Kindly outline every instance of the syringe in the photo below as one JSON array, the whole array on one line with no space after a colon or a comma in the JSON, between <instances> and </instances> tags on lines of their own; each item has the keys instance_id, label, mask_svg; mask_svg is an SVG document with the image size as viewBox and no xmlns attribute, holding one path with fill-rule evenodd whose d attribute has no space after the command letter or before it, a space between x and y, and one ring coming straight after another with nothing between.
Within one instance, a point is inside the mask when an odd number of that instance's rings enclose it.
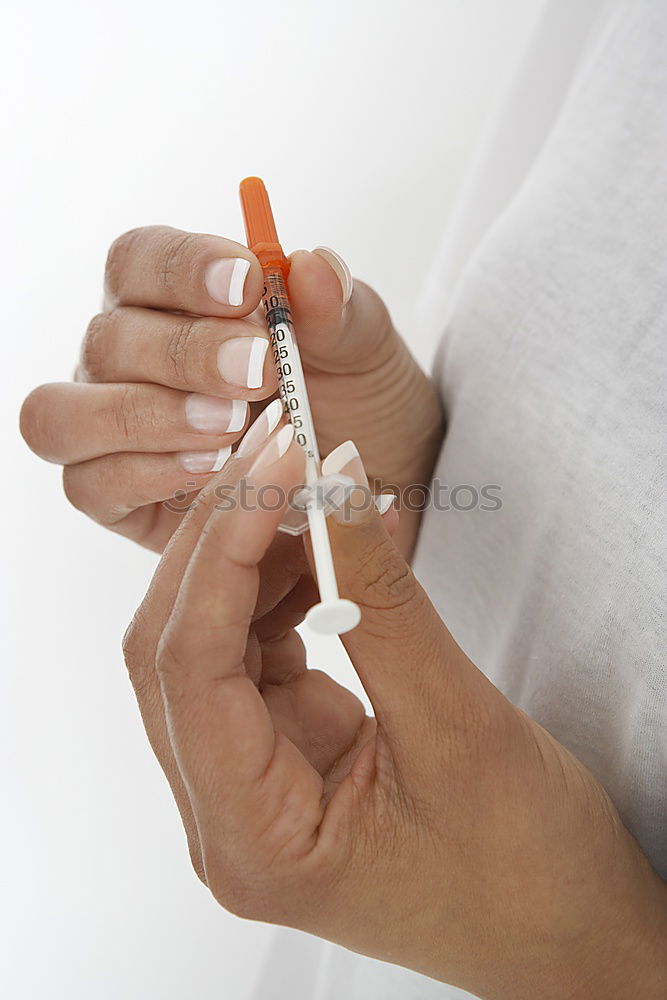
<instances>
[{"instance_id":1,"label":"syringe","mask_svg":"<svg viewBox=\"0 0 667 1000\"><path fill-rule=\"evenodd\" d=\"M360 622L360 610L356 604L339 596L325 514L314 487L320 477L320 459L301 361L296 341L286 285L290 265L279 242L267 191L262 180L256 177L248 177L240 183L240 194L248 246L261 263L264 276L263 302L278 378L280 394L287 419L294 425L294 436L305 452L305 486L311 488L311 498L306 507L320 601L307 612L306 622L313 630L328 634L339 634L349 631Z\"/></svg>"}]
</instances>

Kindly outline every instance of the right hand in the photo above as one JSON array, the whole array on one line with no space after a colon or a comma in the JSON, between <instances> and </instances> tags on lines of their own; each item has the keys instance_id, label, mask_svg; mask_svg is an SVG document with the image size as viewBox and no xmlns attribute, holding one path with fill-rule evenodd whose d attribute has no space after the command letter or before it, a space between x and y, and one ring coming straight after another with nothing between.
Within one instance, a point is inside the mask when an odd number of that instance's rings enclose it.
<instances>
[{"instance_id":1,"label":"right hand","mask_svg":"<svg viewBox=\"0 0 667 1000\"><path fill-rule=\"evenodd\" d=\"M41 385L28 396L21 411L21 430L29 446L43 458L64 465L64 489L73 505L104 525L160 552L183 517L177 505L164 505L179 492L187 494L180 509L208 482L229 448L246 430L251 405L276 393L276 377L269 351L265 355L258 389L243 385L249 337L267 339L260 303L263 282L260 264L245 246L217 236L184 233L164 226L132 230L113 242L106 264L106 310L92 319L85 336L75 382ZM334 255L296 251L291 257L289 292L322 455L346 438L355 439L371 478L400 487L428 481L441 438L441 414L435 391L394 329L382 299L364 283L349 281ZM240 305L229 305L229 276L235 259L247 267ZM416 515L404 514L401 528L404 551L409 549L416 530ZM235 400L233 430L226 430Z\"/></svg>"}]
</instances>

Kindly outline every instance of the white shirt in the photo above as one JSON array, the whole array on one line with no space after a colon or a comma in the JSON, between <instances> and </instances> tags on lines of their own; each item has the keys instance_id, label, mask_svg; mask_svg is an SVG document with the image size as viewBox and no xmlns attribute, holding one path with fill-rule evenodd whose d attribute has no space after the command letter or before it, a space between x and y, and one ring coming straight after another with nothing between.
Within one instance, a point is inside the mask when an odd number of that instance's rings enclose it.
<instances>
[{"instance_id":1,"label":"white shirt","mask_svg":"<svg viewBox=\"0 0 667 1000\"><path fill-rule=\"evenodd\" d=\"M570 749L604 786L658 873L667 879L667 499L667 6L663 0L635 0L614 4L549 3L520 75L508 96L506 114L489 139L486 159L479 160L453 232L445 241L424 308L440 310L445 331L435 370L449 422L435 477L445 486L500 486L501 510L428 510L424 517L414 568L455 638L500 690ZM457 989L293 932L281 932L257 995L262 1000L452 1000L469 996ZM471 252L453 303L448 307L447 277Z\"/></svg>"}]
</instances>

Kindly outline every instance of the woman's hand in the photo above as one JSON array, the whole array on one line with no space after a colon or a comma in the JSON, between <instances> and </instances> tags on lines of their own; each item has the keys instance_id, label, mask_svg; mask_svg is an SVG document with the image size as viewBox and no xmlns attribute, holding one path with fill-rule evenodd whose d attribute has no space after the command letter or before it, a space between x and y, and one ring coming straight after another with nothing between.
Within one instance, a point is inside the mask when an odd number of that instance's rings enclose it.
<instances>
[{"instance_id":1,"label":"woman's hand","mask_svg":"<svg viewBox=\"0 0 667 1000\"><path fill-rule=\"evenodd\" d=\"M285 427L249 458L234 458L202 493L164 554L148 594L125 637L125 654L148 734L173 789L186 828L196 869L220 904L241 916L298 927L366 954L406 966L496 1000L662 998L667 987L667 890L624 827L604 790L575 758L499 693L455 644L373 509L346 511L329 525L341 593L361 605L362 621L343 641L375 710L375 718L366 717L358 701L324 674L308 670L293 627L302 598L289 596L302 562L282 573L272 544L281 513L273 501L301 480L303 456ZM244 476L246 503L228 503ZM264 509L246 499L263 493Z\"/></svg>"},{"instance_id":2,"label":"woman's hand","mask_svg":"<svg viewBox=\"0 0 667 1000\"><path fill-rule=\"evenodd\" d=\"M165 227L151 227L127 232L110 247L106 271L107 310L92 319L85 337L75 384L40 385L24 402L21 429L30 447L45 459L64 465L64 488L71 502L101 523L160 552L179 523L187 503L218 470L247 425L250 405L271 396L277 388L260 302L263 280L259 261L242 245L220 237L186 233ZM293 253L289 290L322 453L326 454L344 438L354 436L373 476L399 487L428 482L441 438L441 418L435 390L402 343L380 298L361 281L354 284L343 262L331 251ZM403 518L402 543L407 552L416 532L417 514ZM177 504L164 505L179 492L186 495ZM400 405L406 397L414 400L410 408Z\"/></svg>"}]
</instances>

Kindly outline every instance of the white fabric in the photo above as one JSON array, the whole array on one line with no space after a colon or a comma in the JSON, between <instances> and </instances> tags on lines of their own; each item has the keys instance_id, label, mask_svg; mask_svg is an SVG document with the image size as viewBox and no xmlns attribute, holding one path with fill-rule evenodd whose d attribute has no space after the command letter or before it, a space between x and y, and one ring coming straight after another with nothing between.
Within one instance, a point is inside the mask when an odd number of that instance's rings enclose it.
<instances>
[{"instance_id":1,"label":"white fabric","mask_svg":"<svg viewBox=\"0 0 667 1000\"><path fill-rule=\"evenodd\" d=\"M459 236L446 240L439 265L462 256L483 236L468 265L447 323L436 372L450 422L435 476L444 484L500 485L503 504L501 511L428 511L414 564L439 612L465 650L503 692L571 750L602 782L658 872L667 879L667 571L665 446L667 439L667 7L662 0L628 0L594 18L603 5L555 2L545 8L546 35L538 33L522 79L509 94L510 120L492 133L491 147L513 142L522 126L521 101L530 102L529 134L512 157L478 165L475 174L480 183L500 164L495 192L476 202L474 184L458 218ZM257 994L258 1000L451 1000L469 996L454 988L289 931L281 931ZM584 28L565 34L577 12L595 30L592 42ZM570 8L557 33L555 6ZM562 51L564 72L545 53ZM540 45L551 68L541 78ZM577 54L586 51L571 88ZM438 281L431 283L431 304L438 293Z\"/></svg>"}]
</instances>

